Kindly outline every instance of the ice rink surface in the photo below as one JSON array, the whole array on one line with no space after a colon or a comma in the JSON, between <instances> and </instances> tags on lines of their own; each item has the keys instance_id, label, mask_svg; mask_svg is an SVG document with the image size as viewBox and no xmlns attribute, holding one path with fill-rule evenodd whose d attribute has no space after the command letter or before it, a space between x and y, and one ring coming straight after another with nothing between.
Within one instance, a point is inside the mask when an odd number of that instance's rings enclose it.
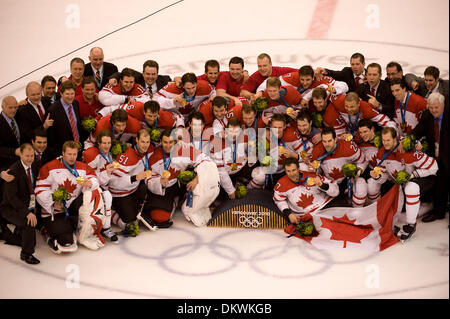
<instances>
[{"instance_id":1,"label":"ice rink surface","mask_svg":"<svg viewBox=\"0 0 450 319\"><path fill-rule=\"evenodd\" d=\"M256 71L256 56L264 51L272 56L273 65L298 67L307 64L338 69L348 65L350 55L355 52L364 53L367 63L376 62L382 65L384 78L386 64L393 60L402 64L405 73L411 72L421 76L426 66L433 65L440 69L442 78L448 79L449 61L449 3L445 0L417 1L351 0L279 1L270 4L262 1L206 1L200 0L170 1L21 1L3 0L0 4L1 37L3 41L0 80L0 97L13 94L18 100L25 98L25 84L49 74L58 77L69 74L69 61L75 57L82 57L87 64L90 47L101 46L105 53L105 60L116 64L119 68L130 67L141 70L144 60L155 59L160 65L160 74L179 75L191 71L201 75L205 60L216 59L221 63L221 70L228 70L228 60L235 55L245 58L245 68L251 73ZM399 243L379 253L344 250L317 250L306 242L293 238L287 239L282 230L261 230L218 228L197 228L177 212L174 217L174 227L153 232L143 229L137 238L122 238L119 245L109 244L96 252L83 247L73 254L58 256L51 253L38 233L35 256L42 261L38 266L30 266L19 260L20 247L0 245L0 298L270 298L449 298L449 249L448 218L428 224L418 221L417 231L407 244Z\"/></svg>"}]
</instances>

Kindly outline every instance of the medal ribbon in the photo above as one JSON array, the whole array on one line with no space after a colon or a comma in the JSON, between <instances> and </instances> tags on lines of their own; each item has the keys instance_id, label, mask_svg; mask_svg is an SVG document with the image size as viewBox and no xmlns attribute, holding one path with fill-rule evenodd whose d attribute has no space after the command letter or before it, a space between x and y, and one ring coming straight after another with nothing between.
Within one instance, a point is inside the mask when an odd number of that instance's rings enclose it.
<instances>
[{"instance_id":1,"label":"medal ribbon","mask_svg":"<svg viewBox=\"0 0 450 319\"><path fill-rule=\"evenodd\" d=\"M404 103L404 107L403 109L401 101L400 103L400 110L402 122L403 125L405 123L405 119L408 103L410 95L410 94L408 91L406 98L405 105Z\"/></svg>"}]
</instances>

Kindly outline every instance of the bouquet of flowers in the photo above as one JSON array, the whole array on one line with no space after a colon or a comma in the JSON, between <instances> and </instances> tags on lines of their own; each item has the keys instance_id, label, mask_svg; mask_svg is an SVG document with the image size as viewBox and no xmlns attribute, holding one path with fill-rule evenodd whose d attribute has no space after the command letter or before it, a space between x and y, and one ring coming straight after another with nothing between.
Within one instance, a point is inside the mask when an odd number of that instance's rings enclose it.
<instances>
[{"instance_id":1,"label":"bouquet of flowers","mask_svg":"<svg viewBox=\"0 0 450 319\"><path fill-rule=\"evenodd\" d=\"M342 166L342 170L344 174L345 177L356 177L356 176L358 172L358 167L353 163L349 163Z\"/></svg>"},{"instance_id":2,"label":"bouquet of flowers","mask_svg":"<svg viewBox=\"0 0 450 319\"><path fill-rule=\"evenodd\" d=\"M111 152L111 153L115 159L118 155L119 155L125 152L127 148L127 144L123 142L119 141L115 141L112 143Z\"/></svg>"},{"instance_id":3,"label":"bouquet of flowers","mask_svg":"<svg viewBox=\"0 0 450 319\"><path fill-rule=\"evenodd\" d=\"M378 132L375 134L374 141L373 139L374 144L378 149L382 147L383 146L382 141L381 134L382 133Z\"/></svg>"},{"instance_id":4,"label":"bouquet of flowers","mask_svg":"<svg viewBox=\"0 0 450 319\"><path fill-rule=\"evenodd\" d=\"M196 173L192 171L188 170L184 170L186 171L182 171L177 177L177 178L180 183L185 185L192 181L196 176Z\"/></svg>"},{"instance_id":5,"label":"bouquet of flowers","mask_svg":"<svg viewBox=\"0 0 450 319\"><path fill-rule=\"evenodd\" d=\"M314 112L313 114L312 112L312 123L314 127L321 128L323 125L323 118L322 114L318 112Z\"/></svg>"},{"instance_id":6,"label":"bouquet of flowers","mask_svg":"<svg viewBox=\"0 0 450 319\"><path fill-rule=\"evenodd\" d=\"M264 166L270 166L273 160L274 159L270 156L265 156L261 162L261 165Z\"/></svg>"},{"instance_id":7,"label":"bouquet of flowers","mask_svg":"<svg viewBox=\"0 0 450 319\"><path fill-rule=\"evenodd\" d=\"M84 118L81 123L83 128L88 132L91 132L95 130L97 122L92 116L90 116L85 118Z\"/></svg>"},{"instance_id":8,"label":"bouquet of flowers","mask_svg":"<svg viewBox=\"0 0 450 319\"><path fill-rule=\"evenodd\" d=\"M406 172L405 170L400 170L402 171L397 172L395 176L395 183L398 184L404 184L410 180L411 176L411 175Z\"/></svg>"},{"instance_id":9,"label":"bouquet of flowers","mask_svg":"<svg viewBox=\"0 0 450 319\"><path fill-rule=\"evenodd\" d=\"M405 152L409 152L414 150L415 148L415 144L416 140L414 136L415 135L410 134L403 138L401 141L402 146Z\"/></svg>"},{"instance_id":10,"label":"bouquet of flowers","mask_svg":"<svg viewBox=\"0 0 450 319\"><path fill-rule=\"evenodd\" d=\"M300 222L296 227L298 233L303 236L311 236L314 232L315 228L313 223L309 222Z\"/></svg>"},{"instance_id":11,"label":"bouquet of flowers","mask_svg":"<svg viewBox=\"0 0 450 319\"><path fill-rule=\"evenodd\" d=\"M248 192L246 186L241 184L238 184L236 188L236 192L235 192L237 200L238 199L244 198L247 194Z\"/></svg>"},{"instance_id":12,"label":"bouquet of flowers","mask_svg":"<svg viewBox=\"0 0 450 319\"><path fill-rule=\"evenodd\" d=\"M159 143L161 139L161 132L156 128L149 128L148 131L150 135L151 139L152 142Z\"/></svg>"},{"instance_id":13,"label":"bouquet of flowers","mask_svg":"<svg viewBox=\"0 0 450 319\"><path fill-rule=\"evenodd\" d=\"M256 99L253 105L256 111L259 112L263 111L264 110L268 107L268 99L264 97L261 97Z\"/></svg>"},{"instance_id":14,"label":"bouquet of flowers","mask_svg":"<svg viewBox=\"0 0 450 319\"><path fill-rule=\"evenodd\" d=\"M69 193L65 187L60 187L54 191L52 195L52 198L54 202L57 202L62 204L64 203L71 198L71 194Z\"/></svg>"}]
</instances>

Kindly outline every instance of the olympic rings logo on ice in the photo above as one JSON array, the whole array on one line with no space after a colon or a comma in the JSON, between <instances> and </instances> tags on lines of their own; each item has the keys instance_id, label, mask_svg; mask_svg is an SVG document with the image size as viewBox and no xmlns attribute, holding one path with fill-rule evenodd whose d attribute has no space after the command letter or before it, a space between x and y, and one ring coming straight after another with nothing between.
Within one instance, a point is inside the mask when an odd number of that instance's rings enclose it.
<instances>
[{"instance_id":1,"label":"olympic rings logo on ice","mask_svg":"<svg viewBox=\"0 0 450 319\"><path fill-rule=\"evenodd\" d=\"M247 228L253 227L251 228L257 228L263 224L263 218L260 216L256 217L250 216L240 216L239 219L240 224Z\"/></svg>"}]
</instances>

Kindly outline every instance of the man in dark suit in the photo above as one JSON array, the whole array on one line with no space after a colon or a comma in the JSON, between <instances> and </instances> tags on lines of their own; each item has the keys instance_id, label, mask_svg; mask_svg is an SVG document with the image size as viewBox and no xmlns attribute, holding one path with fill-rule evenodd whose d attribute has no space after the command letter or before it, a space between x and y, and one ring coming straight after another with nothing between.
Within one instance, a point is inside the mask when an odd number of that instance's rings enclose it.
<instances>
[{"instance_id":1,"label":"man in dark suit","mask_svg":"<svg viewBox=\"0 0 450 319\"><path fill-rule=\"evenodd\" d=\"M89 76L93 76L96 82L96 86L99 92L108 82L108 80L114 73L118 72L117 66L112 63L104 62L104 54L102 49L98 47L95 47L90 50L89 58L90 62L85 65L84 74L85 77Z\"/></svg>"},{"instance_id":2,"label":"man in dark suit","mask_svg":"<svg viewBox=\"0 0 450 319\"><path fill-rule=\"evenodd\" d=\"M392 94L390 87L388 83L381 79L382 73L381 66L377 63L372 63L367 66L367 71L366 75L367 79L367 82L362 84L358 87L357 93L362 100L368 102L376 108L380 112L388 116L393 119L395 110L394 107L394 102L395 98Z\"/></svg>"},{"instance_id":3,"label":"man in dark suit","mask_svg":"<svg viewBox=\"0 0 450 319\"><path fill-rule=\"evenodd\" d=\"M418 139L426 137L429 146L425 153L433 157L437 160L439 169L437 173L436 186L433 203L434 209L422 218L422 222L431 222L437 219L445 219L446 207L449 195L449 187L448 182L450 177L449 168L449 148L450 144L449 129L449 108L445 104L445 99L443 95L437 92L430 94L427 100L427 109L422 114L421 120L411 133Z\"/></svg>"},{"instance_id":4,"label":"man in dark suit","mask_svg":"<svg viewBox=\"0 0 450 319\"><path fill-rule=\"evenodd\" d=\"M47 130L49 147L59 153L62 149L62 146L66 141L71 140L81 143L82 146L87 137L87 131L84 130L81 125L81 118L79 110L79 105L75 98L75 94L76 86L72 81L68 80L63 82L60 88L61 99L50 106L46 115L50 114L50 118L54 120L53 125Z\"/></svg>"},{"instance_id":5,"label":"man in dark suit","mask_svg":"<svg viewBox=\"0 0 450 319\"><path fill-rule=\"evenodd\" d=\"M45 118L45 115L50 105L48 100L42 100L42 89L39 83L34 81L27 84L26 89L26 104L19 107L17 114L18 124L23 135L22 138L22 142L30 143L34 130L39 127L46 129L53 125L53 120L49 118Z\"/></svg>"},{"instance_id":6,"label":"man in dark suit","mask_svg":"<svg viewBox=\"0 0 450 319\"><path fill-rule=\"evenodd\" d=\"M348 87L348 92L356 92L358 88L361 84L365 83L366 79L365 74L365 60L364 56L360 53L354 53L350 59L350 67L344 67L341 71L336 71L328 69L320 68L320 67L315 70L315 77L320 78L324 75L328 75L338 81L342 81L347 83Z\"/></svg>"},{"instance_id":7,"label":"man in dark suit","mask_svg":"<svg viewBox=\"0 0 450 319\"><path fill-rule=\"evenodd\" d=\"M17 100L12 96L6 96L2 101L2 111L0 117L0 170L4 170L6 169L19 159L21 140L21 132L16 117L18 106ZM2 182L0 179L0 191L1 193Z\"/></svg>"},{"instance_id":8,"label":"man in dark suit","mask_svg":"<svg viewBox=\"0 0 450 319\"><path fill-rule=\"evenodd\" d=\"M434 92L438 92L445 96L445 104L447 108L449 105L449 80L444 80L440 78L440 70L436 67L430 66L425 69L424 74L424 78L418 77L413 74L407 74L405 77L407 83L413 88L415 93L427 98L430 94Z\"/></svg>"},{"instance_id":9,"label":"man in dark suit","mask_svg":"<svg viewBox=\"0 0 450 319\"><path fill-rule=\"evenodd\" d=\"M159 75L159 66L157 62L153 60L146 60L143 65L143 69L142 74L134 70L135 74L135 83L140 85L148 92L154 94L162 88L172 81L171 77L167 75ZM120 78L120 73L116 73L109 79L116 81L111 84L115 85Z\"/></svg>"},{"instance_id":10,"label":"man in dark suit","mask_svg":"<svg viewBox=\"0 0 450 319\"><path fill-rule=\"evenodd\" d=\"M41 100L44 105L48 105L49 106L58 100L60 97L59 93L56 92L56 88L57 84L56 80L53 76L49 75L47 75L42 78L41 82L42 92L42 96Z\"/></svg>"},{"instance_id":11,"label":"man in dark suit","mask_svg":"<svg viewBox=\"0 0 450 319\"><path fill-rule=\"evenodd\" d=\"M0 210L3 217L9 222L15 225L19 230L21 238L21 244L22 250L19 258L29 264L38 264L40 261L33 256L35 250L36 240L35 228L37 221L35 213L36 203L34 191L34 187L38 173L36 169L33 169L32 164L34 160L34 150L31 144L25 143L20 148L20 159L10 166L10 173L15 177L13 181L5 184L2 200L0 204Z\"/></svg>"}]
</instances>

